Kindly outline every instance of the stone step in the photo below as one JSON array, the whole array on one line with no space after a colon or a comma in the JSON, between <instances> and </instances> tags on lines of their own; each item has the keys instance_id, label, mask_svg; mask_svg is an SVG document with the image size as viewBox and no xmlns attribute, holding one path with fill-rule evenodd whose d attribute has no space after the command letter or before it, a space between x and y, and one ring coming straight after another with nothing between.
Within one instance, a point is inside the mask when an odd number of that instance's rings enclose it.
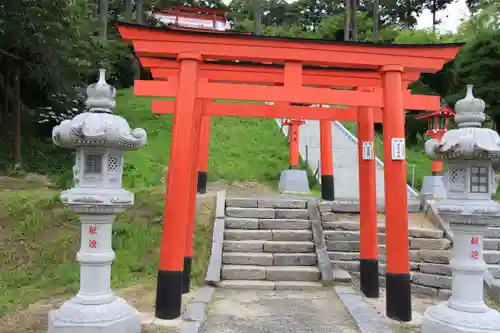
<instances>
[{"instance_id":1,"label":"stone step","mask_svg":"<svg viewBox=\"0 0 500 333\"><path fill-rule=\"evenodd\" d=\"M436 250L446 250L451 247L451 243L448 239L414 238L409 238L409 244L410 250L419 250L423 249ZM328 240L327 238L326 243L328 251L353 252L359 252L360 246L359 240Z\"/></svg>"},{"instance_id":2,"label":"stone step","mask_svg":"<svg viewBox=\"0 0 500 333\"><path fill-rule=\"evenodd\" d=\"M430 274L446 276L452 276L452 270L449 264L422 263L418 263L418 268L419 272L426 274ZM488 269L492 276L496 279L500 279L500 265L488 265Z\"/></svg>"},{"instance_id":3,"label":"stone step","mask_svg":"<svg viewBox=\"0 0 500 333\"><path fill-rule=\"evenodd\" d=\"M358 232L359 235L360 226L359 222L353 221L336 221L334 222L322 222L323 227L325 231L325 237L327 233L328 234L332 234L335 232L342 232L346 231L353 232ZM423 228L416 228L410 227L408 233L409 237L418 238L429 238L438 239L444 237L444 231L435 229ZM381 234L385 234L385 225L378 225L377 227L379 235Z\"/></svg>"},{"instance_id":4,"label":"stone step","mask_svg":"<svg viewBox=\"0 0 500 333\"><path fill-rule=\"evenodd\" d=\"M288 253L314 253L314 243L306 241L267 241L264 243L263 250L265 252L270 252L277 253L275 252Z\"/></svg>"},{"instance_id":5,"label":"stone step","mask_svg":"<svg viewBox=\"0 0 500 333\"><path fill-rule=\"evenodd\" d=\"M500 250L500 239L486 238L483 239L483 244L484 250Z\"/></svg>"},{"instance_id":6,"label":"stone step","mask_svg":"<svg viewBox=\"0 0 500 333\"><path fill-rule=\"evenodd\" d=\"M420 251L419 255L422 262L436 264L448 264L452 255L452 251L450 250L445 251L433 250L424 250L426 249ZM483 258L487 265L493 265L500 264L500 251L490 250L484 250L483 254Z\"/></svg>"},{"instance_id":7,"label":"stone step","mask_svg":"<svg viewBox=\"0 0 500 333\"><path fill-rule=\"evenodd\" d=\"M307 201L302 199L280 198L251 198L231 197L227 197L225 203L227 207L252 208L278 208L299 209L303 209L307 208Z\"/></svg>"},{"instance_id":8,"label":"stone step","mask_svg":"<svg viewBox=\"0 0 500 333\"><path fill-rule=\"evenodd\" d=\"M224 230L224 240L240 241L247 240L260 240L264 241L273 239L272 230Z\"/></svg>"},{"instance_id":9,"label":"stone step","mask_svg":"<svg viewBox=\"0 0 500 333\"><path fill-rule=\"evenodd\" d=\"M306 281L269 281L265 280L261 281L257 280L225 280L220 282L218 286L222 288L231 289L239 289L262 290L315 290L319 289L324 288L322 284L318 282Z\"/></svg>"},{"instance_id":10,"label":"stone step","mask_svg":"<svg viewBox=\"0 0 500 333\"><path fill-rule=\"evenodd\" d=\"M351 272L355 272L359 271L360 265L360 264L359 260L348 261L342 260L331 260L331 263L337 267L345 270ZM379 263L379 274L383 276L386 272L386 265L383 263ZM417 270L420 264L416 263L410 262L410 270L413 271Z\"/></svg>"},{"instance_id":11,"label":"stone step","mask_svg":"<svg viewBox=\"0 0 500 333\"><path fill-rule=\"evenodd\" d=\"M328 252L330 260L349 261L360 260L360 252L343 252L331 251ZM420 262L420 250L410 250L410 261L416 263ZM386 260L386 254L380 254L378 258L380 263L384 263ZM379 247L379 252L385 252L385 247Z\"/></svg>"},{"instance_id":12,"label":"stone step","mask_svg":"<svg viewBox=\"0 0 500 333\"><path fill-rule=\"evenodd\" d=\"M275 210L271 208L252 208L232 207L226 207L226 217L253 218L268 218L272 219L276 218Z\"/></svg>"},{"instance_id":13,"label":"stone step","mask_svg":"<svg viewBox=\"0 0 500 333\"><path fill-rule=\"evenodd\" d=\"M226 216L229 217L247 218L278 219L309 219L308 209L303 209L267 208L254 208L232 207L226 207Z\"/></svg>"},{"instance_id":14,"label":"stone step","mask_svg":"<svg viewBox=\"0 0 500 333\"><path fill-rule=\"evenodd\" d=\"M271 265L280 266L312 266L316 265L316 253L267 253L263 252L259 253L243 252L224 252L222 262L223 264L240 265L273 266Z\"/></svg>"},{"instance_id":15,"label":"stone step","mask_svg":"<svg viewBox=\"0 0 500 333\"><path fill-rule=\"evenodd\" d=\"M440 275L423 273L419 272L412 273L412 281L414 284L437 288L446 289L451 289L452 285L452 278L449 276Z\"/></svg>"},{"instance_id":16,"label":"stone step","mask_svg":"<svg viewBox=\"0 0 500 333\"><path fill-rule=\"evenodd\" d=\"M259 252L276 253L314 253L314 246L313 242L307 241L276 241L254 240L224 240L223 245L223 252L249 252L254 253Z\"/></svg>"},{"instance_id":17,"label":"stone step","mask_svg":"<svg viewBox=\"0 0 500 333\"><path fill-rule=\"evenodd\" d=\"M223 252L263 252L264 246L265 241L231 241L225 240L223 243Z\"/></svg>"},{"instance_id":18,"label":"stone step","mask_svg":"<svg viewBox=\"0 0 500 333\"><path fill-rule=\"evenodd\" d=\"M260 252L256 253L248 252L223 252L222 262L223 264L238 265L246 265L265 266L269 266L273 265L274 258L272 253L266 253Z\"/></svg>"},{"instance_id":19,"label":"stone step","mask_svg":"<svg viewBox=\"0 0 500 333\"><path fill-rule=\"evenodd\" d=\"M273 265L278 266L312 266L316 265L317 261L316 254L314 253L273 253L274 258Z\"/></svg>"},{"instance_id":20,"label":"stone step","mask_svg":"<svg viewBox=\"0 0 500 333\"><path fill-rule=\"evenodd\" d=\"M231 230L225 230L224 235L224 240L263 240L286 241L312 241L312 232L309 230L287 230L283 229L277 230L254 230L236 229Z\"/></svg>"},{"instance_id":21,"label":"stone step","mask_svg":"<svg viewBox=\"0 0 500 333\"><path fill-rule=\"evenodd\" d=\"M485 238L493 238L500 239L500 228L498 227L489 227L486 231L484 235Z\"/></svg>"},{"instance_id":22,"label":"stone step","mask_svg":"<svg viewBox=\"0 0 500 333\"><path fill-rule=\"evenodd\" d=\"M444 300L448 300L451 295L451 290L449 289L439 288L422 285L416 284L412 282L411 289L412 293L431 296ZM381 275L379 277L379 283L380 287L385 287L385 280L386 282L385 276ZM359 281L360 277L360 272L350 272L351 275L354 280Z\"/></svg>"},{"instance_id":23,"label":"stone step","mask_svg":"<svg viewBox=\"0 0 500 333\"><path fill-rule=\"evenodd\" d=\"M311 221L304 219L265 219L259 219L259 229L275 229L296 230L306 230L311 229Z\"/></svg>"},{"instance_id":24,"label":"stone step","mask_svg":"<svg viewBox=\"0 0 500 333\"><path fill-rule=\"evenodd\" d=\"M451 243L448 239L440 238L419 238L409 237L409 243L411 249L423 249L421 248L429 249L444 250L450 248ZM359 243L360 235L358 231L334 230L325 230L324 233L326 241L346 241L354 242L358 241ZM384 233L378 233L378 242L384 245L386 236ZM485 238L485 249L486 247L486 240Z\"/></svg>"},{"instance_id":25,"label":"stone step","mask_svg":"<svg viewBox=\"0 0 500 333\"><path fill-rule=\"evenodd\" d=\"M247 218L228 218L228 216L225 220L225 230L233 229L254 230L259 229L270 230L275 229L298 230L307 230L311 228L311 221L304 219L269 219Z\"/></svg>"},{"instance_id":26,"label":"stone step","mask_svg":"<svg viewBox=\"0 0 500 333\"><path fill-rule=\"evenodd\" d=\"M318 268L314 266L268 266L246 265L223 265L222 270L222 279L227 280L259 280L282 281L316 281L320 279L320 272Z\"/></svg>"}]
</instances>

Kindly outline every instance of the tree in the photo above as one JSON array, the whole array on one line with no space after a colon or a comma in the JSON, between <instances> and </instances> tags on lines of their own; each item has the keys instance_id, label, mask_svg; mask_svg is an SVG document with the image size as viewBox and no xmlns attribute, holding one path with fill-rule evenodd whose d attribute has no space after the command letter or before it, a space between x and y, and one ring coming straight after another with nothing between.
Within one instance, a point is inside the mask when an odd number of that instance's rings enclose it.
<instances>
[{"instance_id":1,"label":"tree","mask_svg":"<svg viewBox=\"0 0 500 333\"><path fill-rule=\"evenodd\" d=\"M373 3L372 16L373 14L373 40L377 43L380 39L380 1L378 0L374 0Z\"/></svg>"},{"instance_id":2,"label":"tree","mask_svg":"<svg viewBox=\"0 0 500 333\"><path fill-rule=\"evenodd\" d=\"M425 8L431 11L433 20L432 23L432 28L435 33L436 30L436 25L440 23L436 18L436 13L446 8L453 0L424 0L424 8Z\"/></svg>"},{"instance_id":3,"label":"tree","mask_svg":"<svg viewBox=\"0 0 500 333\"><path fill-rule=\"evenodd\" d=\"M108 0L100 0L99 7L100 30L100 35L101 39L103 42L107 40L107 34L108 16L109 4Z\"/></svg>"},{"instance_id":4,"label":"tree","mask_svg":"<svg viewBox=\"0 0 500 333\"><path fill-rule=\"evenodd\" d=\"M500 133L500 96L498 93L498 87L500 87L500 32L493 30L485 30L480 34L463 49L457 60L455 92L447 98L453 103L464 96L465 86L468 84L474 84L474 94L484 100L487 105L487 113L493 120L496 130Z\"/></svg>"},{"instance_id":5,"label":"tree","mask_svg":"<svg viewBox=\"0 0 500 333\"><path fill-rule=\"evenodd\" d=\"M262 11L261 0L253 0L253 9L255 28L255 34L257 35L261 35L262 33L261 25L262 23Z\"/></svg>"}]
</instances>

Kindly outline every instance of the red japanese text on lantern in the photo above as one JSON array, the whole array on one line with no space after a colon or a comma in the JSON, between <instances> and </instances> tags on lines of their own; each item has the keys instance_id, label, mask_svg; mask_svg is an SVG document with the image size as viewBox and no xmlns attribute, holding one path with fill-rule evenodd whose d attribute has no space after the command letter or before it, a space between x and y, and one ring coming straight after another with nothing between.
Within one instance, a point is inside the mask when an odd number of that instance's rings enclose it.
<instances>
[{"instance_id":1,"label":"red japanese text on lantern","mask_svg":"<svg viewBox=\"0 0 500 333\"><path fill-rule=\"evenodd\" d=\"M88 247L94 249L97 247L97 241L95 240L89 240L89 244Z\"/></svg>"},{"instance_id":2,"label":"red japanese text on lantern","mask_svg":"<svg viewBox=\"0 0 500 333\"><path fill-rule=\"evenodd\" d=\"M472 245L479 245L479 237L472 237L471 242Z\"/></svg>"},{"instance_id":3,"label":"red japanese text on lantern","mask_svg":"<svg viewBox=\"0 0 500 333\"><path fill-rule=\"evenodd\" d=\"M97 229L96 225L90 225L88 229L88 233L89 235L93 235L97 234Z\"/></svg>"},{"instance_id":4,"label":"red japanese text on lantern","mask_svg":"<svg viewBox=\"0 0 500 333\"><path fill-rule=\"evenodd\" d=\"M473 250L471 253L471 258L475 260L479 259L479 252L477 250Z\"/></svg>"}]
</instances>

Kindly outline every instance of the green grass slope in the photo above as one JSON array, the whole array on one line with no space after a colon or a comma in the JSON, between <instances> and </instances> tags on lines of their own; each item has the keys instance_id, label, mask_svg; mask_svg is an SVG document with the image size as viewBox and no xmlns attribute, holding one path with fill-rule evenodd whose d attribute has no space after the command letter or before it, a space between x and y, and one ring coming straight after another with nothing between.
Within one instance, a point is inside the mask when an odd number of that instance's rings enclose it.
<instances>
[{"instance_id":1,"label":"green grass slope","mask_svg":"<svg viewBox=\"0 0 500 333\"><path fill-rule=\"evenodd\" d=\"M234 117L214 117L211 121L211 135L209 155L209 181L222 179L229 181L255 181L276 183L282 170L288 167L288 156L287 143L273 119L246 118ZM139 151L127 153L125 161L125 186L136 188L156 185L164 174L165 168L168 164L170 149L172 122L172 115L156 115L151 113L151 98L139 97L134 97L131 89L118 91L116 114L125 117L131 126L145 128L148 134L148 145Z\"/></svg>"}]
</instances>

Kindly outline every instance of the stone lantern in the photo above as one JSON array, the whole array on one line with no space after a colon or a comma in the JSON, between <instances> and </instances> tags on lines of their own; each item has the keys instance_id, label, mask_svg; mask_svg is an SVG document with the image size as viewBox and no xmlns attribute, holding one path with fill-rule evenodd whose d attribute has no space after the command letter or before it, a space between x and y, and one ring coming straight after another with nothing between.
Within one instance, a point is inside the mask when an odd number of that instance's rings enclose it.
<instances>
[{"instance_id":1,"label":"stone lantern","mask_svg":"<svg viewBox=\"0 0 500 333\"><path fill-rule=\"evenodd\" d=\"M484 302L483 287L483 276L487 269L483 256L483 236L488 226L498 226L500 222L500 205L491 199L494 186L494 173L492 164L500 159L500 137L495 131L480 127L485 118L484 111L485 105L483 101L473 97L472 86L468 85L466 97L455 104L455 121L458 127L445 133L440 140L433 139L426 142L425 148L428 155L434 159L448 160L447 198L438 204L439 215L449 224L454 236L454 250L450 264L452 271L452 296L448 301L426 309L422 324L422 333L489 332L500 332L500 313L488 307Z\"/></svg>"},{"instance_id":2,"label":"stone lantern","mask_svg":"<svg viewBox=\"0 0 500 333\"><path fill-rule=\"evenodd\" d=\"M116 89L105 82L105 70L101 69L98 82L87 87L87 112L80 114L70 120L65 120L53 129L52 137L55 144L61 147L76 149L75 164L73 168L74 186L70 189L62 192L61 200L69 209L77 214L81 223L81 246L76 258L80 264L80 289L77 295L62 305L60 309L49 312L49 333L87 333L102 332L139 333L141 329L139 313L123 299L116 296L110 288L111 264L116 257L111 246L112 234L112 224L117 214L123 212L134 203L134 195L122 188L123 156L125 151L138 149L146 144L146 131L140 128L132 130L125 119L111 113L115 106Z\"/></svg>"}]
</instances>

